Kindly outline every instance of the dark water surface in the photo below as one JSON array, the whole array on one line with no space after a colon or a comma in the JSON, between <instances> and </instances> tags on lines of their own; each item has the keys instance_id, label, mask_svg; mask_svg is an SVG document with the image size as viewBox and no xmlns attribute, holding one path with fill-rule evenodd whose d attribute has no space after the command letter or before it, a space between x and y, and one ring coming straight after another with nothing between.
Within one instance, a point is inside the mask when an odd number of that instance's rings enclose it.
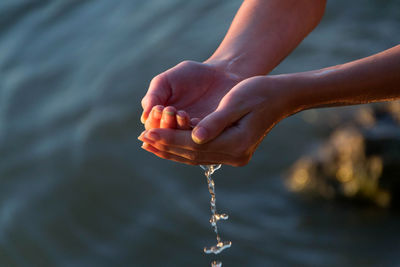
<instances>
[{"instance_id":1,"label":"dark water surface","mask_svg":"<svg viewBox=\"0 0 400 267\"><path fill-rule=\"evenodd\" d=\"M213 256L203 254L202 248L215 239L209 224L209 198L205 178L201 169L161 160L142 150L136 138L143 128L138 119L141 111L140 101L152 76L185 59L204 60L213 51L223 36L241 1L133 0L53 0L1 0L0 8L0 266L209 266ZM330 127L324 121L332 121L339 112L352 112L353 108L304 112L279 124L260 147L250 164L243 168L224 167L215 174L218 208L230 214L230 220L220 224L222 234L234 244L220 256L225 266L400 266L400 217L398 213L305 199L286 190L282 177L292 162L314 142L327 136ZM336 0L328 2L328 10L322 23L274 73L308 70L345 62L375 53L398 43L400 34L400 1L352 1Z\"/></svg>"}]
</instances>

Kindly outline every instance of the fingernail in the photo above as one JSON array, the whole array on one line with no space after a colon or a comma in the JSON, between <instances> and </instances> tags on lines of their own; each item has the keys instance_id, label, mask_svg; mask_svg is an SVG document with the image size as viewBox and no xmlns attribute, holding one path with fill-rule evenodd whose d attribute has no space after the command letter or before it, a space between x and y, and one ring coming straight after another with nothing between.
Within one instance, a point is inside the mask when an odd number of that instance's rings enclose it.
<instances>
[{"instance_id":1,"label":"fingernail","mask_svg":"<svg viewBox=\"0 0 400 267\"><path fill-rule=\"evenodd\" d=\"M171 116L175 115L175 112L171 111L166 111L165 109L164 113Z\"/></svg>"},{"instance_id":2,"label":"fingernail","mask_svg":"<svg viewBox=\"0 0 400 267\"><path fill-rule=\"evenodd\" d=\"M143 112L140 119L142 124L146 124L145 123L144 115Z\"/></svg>"},{"instance_id":3,"label":"fingernail","mask_svg":"<svg viewBox=\"0 0 400 267\"><path fill-rule=\"evenodd\" d=\"M193 130L192 135L193 139L196 143L200 144L201 143L206 139L208 134L206 129L203 127L197 127Z\"/></svg>"},{"instance_id":4,"label":"fingernail","mask_svg":"<svg viewBox=\"0 0 400 267\"><path fill-rule=\"evenodd\" d=\"M176 112L174 108L170 107L168 107L164 109L163 112L162 119L161 117L162 122L160 125L161 128L167 127L168 128L175 128L175 119L176 121L175 114Z\"/></svg>"},{"instance_id":5,"label":"fingernail","mask_svg":"<svg viewBox=\"0 0 400 267\"><path fill-rule=\"evenodd\" d=\"M184 118L186 117L186 113L185 112L180 110L181 111L177 111L177 113L176 113L178 117L185 119Z\"/></svg>"},{"instance_id":6,"label":"fingernail","mask_svg":"<svg viewBox=\"0 0 400 267\"><path fill-rule=\"evenodd\" d=\"M153 132L149 132L147 133L146 133L144 137L150 140L155 141L159 140L160 139L158 134Z\"/></svg>"}]
</instances>

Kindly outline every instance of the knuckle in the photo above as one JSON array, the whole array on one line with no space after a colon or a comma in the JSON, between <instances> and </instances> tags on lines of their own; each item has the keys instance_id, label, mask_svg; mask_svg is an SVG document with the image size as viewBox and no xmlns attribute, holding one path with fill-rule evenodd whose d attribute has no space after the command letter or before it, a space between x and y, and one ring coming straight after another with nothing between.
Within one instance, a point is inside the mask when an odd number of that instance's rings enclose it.
<instances>
[{"instance_id":1,"label":"knuckle","mask_svg":"<svg viewBox=\"0 0 400 267\"><path fill-rule=\"evenodd\" d=\"M189 67L195 64L195 62L190 60L185 60L183 61L177 65L184 68Z\"/></svg>"},{"instance_id":2,"label":"knuckle","mask_svg":"<svg viewBox=\"0 0 400 267\"><path fill-rule=\"evenodd\" d=\"M159 138L157 141L158 144L163 146L166 147L166 146L171 144L173 142L170 142L174 139L168 131L161 131L166 129L158 128L154 128L149 131L156 133L157 134Z\"/></svg>"},{"instance_id":3,"label":"knuckle","mask_svg":"<svg viewBox=\"0 0 400 267\"><path fill-rule=\"evenodd\" d=\"M152 79L150 83L151 84L157 83L161 81L162 79L162 74L159 74L154 77Z\"/></svg>"},{"instance_id":4,"label":"knuckle","mask_svg":"<svg viewBox=\"0 0 400 267\"><path fill-rule=\"evenodd\" d=\"M142 108L146 108L145 107L147 100L147 95L143 97L141 101L141 104Z\"/></svg>"},{"instance_id":5,"label":"knuckle","mask_svg":"<svg viewBox=\"0 0 400 267\"><path fill-rule=\"evenodd\" d=\"M167 146L161 144L157 144L157 149L161 151L169 153L170 152L170 148Z\"/></svg>"}]
</instances>

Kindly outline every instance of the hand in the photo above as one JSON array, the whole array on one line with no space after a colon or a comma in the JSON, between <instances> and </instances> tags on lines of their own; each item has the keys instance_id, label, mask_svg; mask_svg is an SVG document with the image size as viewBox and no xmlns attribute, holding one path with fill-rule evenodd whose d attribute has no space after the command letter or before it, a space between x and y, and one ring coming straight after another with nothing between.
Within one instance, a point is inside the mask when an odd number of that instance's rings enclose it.
<instances>
[{"instance_id":1,"label":"hand","mask_svg":"<svg viewBox=\"0 0 400 267\"><path fill-rule=\"evenodd\" d=\"M193 136L202 131L204 139L198 138L198 143L193 142L190 131L167 129L152 129L145 132L138 138L148 144L145 149L162 158L193 165L222 163L234 166L242 166L248 163L258 145L273 126L281 120L295 112L286 88L288 84L280 81L279 76L259 76L244 80L238 84L222 98L216 110L200 121L193 131Z\"/></svg>"},{"instance_id":2,"label":"hand","mask_svg":"<svg viewBox=\"0 0 400 267\"><path fill-rule=\"evenodd\" d=\"M153 107L157 105L168 106L172 106L178 110L185 110L190 118L198 121L215 110L221 100L236 84L242 80L238 75L226 71L221 67L217 67L217 64L209 63L201 63L190 61L185 61L157 76L151 81L149 89L142 101L143 113L141 119L142 123L146 123L146 125L152 125L152 123L146 122Z\"/></svg>"}]
</instances>

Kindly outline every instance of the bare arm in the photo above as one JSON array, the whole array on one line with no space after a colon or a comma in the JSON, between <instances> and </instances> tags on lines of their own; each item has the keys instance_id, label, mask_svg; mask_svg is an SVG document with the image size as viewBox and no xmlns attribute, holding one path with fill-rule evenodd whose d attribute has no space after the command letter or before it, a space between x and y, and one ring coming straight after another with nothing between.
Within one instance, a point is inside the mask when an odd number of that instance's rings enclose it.
<instances>
[{"instance_id":1,"label":"bare arm","mask_svg":"<svg viewBox=\"0 0 400 267\"><path fill-rule=\"evenodd\" d=\"M216 65L245 78L257 75L267 74L281 62L318 24L322 17L325 9L326 0L245 0L236 15L224 39L216 51L206 62Z\"/></svg>"},{"instance_id":2,"label":"bare arm","mask_svg":"<svg viewBox=\"0 0 400 267\"><path fill-rule=\"evenodd\" d=\"M157 134L157 139L148 139L146 133L142 140L149 143L154 150L150 151L160 157L190 164L201 164L222 163L237 166L241 166L247 164L258 145L269 131L281 120L297 112L307 109L325 106L349 105L400 99L400 45L380 53L355 61L321 70L299 73L268 76L258 76L246 79L234 87L221 101L217 109L198 124L192 133L196 135L201 128L203 134L196 137L197 144L193 142L190 132L185 131L175 132L168 129L152 129L151 131Z\"/></svg>"},{"instance_id":3,"label":"bare arm","mask_svg":"<svg viewBox=\"0 0 400 267\"><path fill-rule=\"evenodd\" d=\"M287 89L287 94L292 96L292 106L296 108L295 112L307 109L323 106L334 106L360 104L381 101L395 100L400 98L400 44L392 48L371 56L344 64L320 70L313 71L294 74L279 75L275 78L285 80L294 85Z\"/></svg>"},{"instance_id":4,"label":"bare arm","mask_svg":"<svg viewBox=\"0 0 400 267\"><path fill-rule=\"evenodd\" d=\"M245 0L236 15L223 41L213 55L203 63L191 62L184 62L154 77L146 94L142 101L143 112L141 120L145 123L152 108L157 105L170 106L188 111L190 117L202 119L206 115L214 111L218 102L231 88L244 79L257 75L267 74L274 68L294 49L319 22L324 12L326 0ZM193 101L200 98L200 101Z\"/></svg>"}]
</instances>

